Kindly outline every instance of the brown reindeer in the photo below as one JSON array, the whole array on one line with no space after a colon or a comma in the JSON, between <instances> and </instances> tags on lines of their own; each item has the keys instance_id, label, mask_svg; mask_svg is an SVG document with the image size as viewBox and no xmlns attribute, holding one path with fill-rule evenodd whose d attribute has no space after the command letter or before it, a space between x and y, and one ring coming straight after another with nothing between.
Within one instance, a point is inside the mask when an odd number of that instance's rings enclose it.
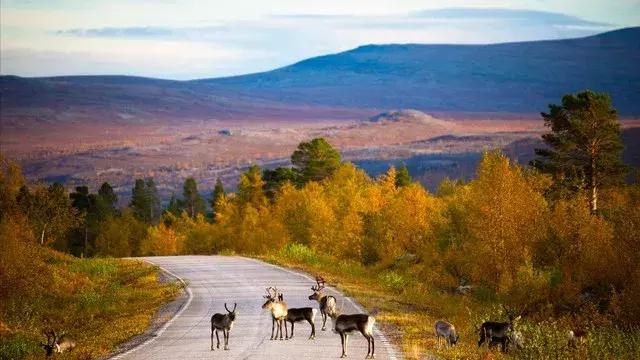
<instances>
[{"instance_id":1,"label":"brown reindeer","mask_svg":"<svg viewBox=\"0 0 640 360\"><path fill-rule=\"evenodd\" d=\"M282 333L283 324L285 329L285 339L289 339L287 327L285 321L287 320L288 308L286 302L284 302L282 293L278 292L277 288L273 287L266 288L267 294L264 298L268 300L262 305L262 309L266 309L270 311L272 315L272 331L270 340L274 340L274 329L277 323L278 326L276 331L275 338L277 339L279 332L280 336L280 340L283 340Z\"/></svg>"},{"instance_id":2,"label":"brown reindeer","mask_svg":"<svg viewBox=\"0 0 640 360\"><path fill-rule=\"evenodd\" d=\"M309 300L314 300L318 302L323 321L322 326L322 331L326 331L326 323L328 315L332 313L337 311L337 304L336 300L334 296L324 294L322 291L325 286L325 281L322 277L318 276L316 278L316 285L311 287L312 292L314 293L309 296Z\"/></svg>"}]
</instances>

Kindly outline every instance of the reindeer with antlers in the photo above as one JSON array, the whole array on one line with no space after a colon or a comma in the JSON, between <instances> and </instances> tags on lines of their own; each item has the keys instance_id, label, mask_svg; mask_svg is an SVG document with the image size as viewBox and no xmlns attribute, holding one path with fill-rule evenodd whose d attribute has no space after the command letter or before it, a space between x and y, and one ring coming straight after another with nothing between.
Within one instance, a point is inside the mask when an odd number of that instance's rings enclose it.
<instances>
[{"instance_id":1,"label":"reindeer with antlers","mask_svg":"<svg viewBox=\"0 0 640 360\"><path fill-rule=\"evenodd\" d=\"M285 340L289 339L287 327L285 321L287 320L288 310L286 302L283 299L283 294L278 292L277 288L273 287L266 288L267 293L264 297L267 301L262 305L262 309L268 309L272 315L272 331L270 340L274 340L274 329L277 322L278 327L276 331L275 337L277 340L279 332L280 340L283 340L282 333L283 324L285 329Z\"/></svg>"},{"instance_id":2,"label":"reindeer with antlers","mask_svg":"<svg viewBox=\"0 0 640 360\"><path fill-rule=\"evenodd\" d=\"M64 333L57 335L55 331L51 330L47 330L42 332L47 338L47 344L41 342L40 344L46 352L46 356L49 357L53 355L53 353L61 353L68 350L72 350L76 347L76 343L74 339L69 335Z\"/></svg>"},{"instance_id":3,"label":"reindeer with antlers","mask_svg":"<svg viewBox=\"0 0 640 360\"><path fill-rule=\"evenodd\" d=\"M320 276L316 276L316 285L311 287L313 294L309 296L309 300L316 300L319 304L320 311L322 316L323 323L322 324L322 331L326 331L326 323L328 315L337 311L337 305L336 298L333 296L324 294L322 291L325 286L325 280Z\"/></svg>"},{"instance_id":4,"label":"reindeer with antlers","mask_svg":"<svg viewBox=\"0 0 640 360\"><path fill-rule=\"evenodd\" d=\"M522 346L522 336L514 328L514 323L522 317L520 315L516 316L512 311L503 306L502 306L508 318L508 322L503 322L487 321L482 324L480 328L478 345L479 347L488 342L489 347L500 344L502 352L507 352L511 341L515 346L520 347Z\"/></svg>"},{"instance_id":5,"label":"reindeer with antlers","mask_svg":"<svg viewBox=\"0 0 640 360\"><path fill-rule=\"evenodd\" d=\"M233 311L228 309L226 303L224 303L224 307L228 314L215 313L211 318L211 350L214 351L213 340L214 331L215 332L217 343L216 347L219 349L220 347L220 342L218 332L219 330L223 332L224 350L229 350L228 344L229 340L229 334L232 328L237 316L236 308L238 304L234 303Z\"/></svg>"}]
</instances>

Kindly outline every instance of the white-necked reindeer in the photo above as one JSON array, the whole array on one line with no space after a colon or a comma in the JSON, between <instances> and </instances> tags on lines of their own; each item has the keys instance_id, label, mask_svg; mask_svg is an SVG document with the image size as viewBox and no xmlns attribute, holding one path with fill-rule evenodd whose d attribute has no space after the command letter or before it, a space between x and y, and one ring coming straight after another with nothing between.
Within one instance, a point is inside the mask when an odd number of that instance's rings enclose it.
<instances>
[{"instance_id":1,"label":"white-necked reindeer","mask_svg":"<svg viewBox=\"0 0 640 360\"><path fill-rule=\"evenodd\" d=\"M286 302L284 302L282 293L278 292L277 288L273 287L266 288L267 294L264 298L268 300L262 305L262 309L266 309L270 311L272 315L272 331L270 340L274 340L274 329L277 322L277 331L276 329L275 339L278 339L278 332L281 340L283 339L282 334L283 324L285 329L285 339L289 339L287 327L285 322L288 314L288 308Z\"/></svg>"},{"instance_id":2,"label":"white-necked reindeer","mask_svg":"<svg viewBox=\"0 0 640 360\"><path fill-rule=\"evenodd\" d=\"M76 343L74 339L69 335L64 333L57 335L55 331L51 330L47 330L42 333L47 337L47 344L41 342L40 344L46 352L46 356L49 357L53 355L53 353L60 353L64 352L68 350L72 350L76 347Z\"/></svg>"},{"instance_id":3,"label":"white-necked reindeer","mask_svg":"<svg viewBox=\"0 0 640 360\"><path fill-rule=\"evenodd\" d=\"M220 348L220 344L218 332L219 330L223 332L224 350L229 350L228 344L229 340L229 335L237 316L236 308L238 304L234 303L233 311L228 309L225 302L224 307L228 314L215 313L211 318L211 350L214 351L213 340L214 331L215 332L217 343L216 347L219 349Z\"/></svg>"},{"instance_id":4,"label":"white-necked reindeer","mask_svg":"<svg viewBox=\"0 0 640 360\"><path fill-rule=\"evenodd\" d=\"M316 285L311 287L313 294L309 296L309 300L316 300L319 304L319 306L323 321L322 327L322 331L326 331L326 324L327 318L329 314L337 311L337 305L336 298L333 296L324 294L322 291L325 286L325 281L322 277L318 276L316 278Z\"/></svg>"},{"instance_id":5,"label":"white-necked reindeer","mask_svg":"<svg viewBox=\"0 0 640 360\"><path fill-rule=\"evenodd\" d=\"M358 331L367 339L368 345L367 359L371 358L371 359L375 358L375 345L373 331L373 327L375 323L375 319L373 316L366 314L354 314L348 315L340 314L337 310L327 314L333 321L332 327L333 331L339 334L341 338L342 348L342 353L341 358L347 357L348 337L351 332Z\"/></svg>"},{"instance_id":6,"label":"white-necked reindeer","mask_svg":"<svg viewBox=\"0 0 640 360\"><path fill-rule=\"evenodd\" d=\"M438 348L440 345L441 338L444 338L447 345L451 346L456 345L457 341L458 341L459 337L454 326L450 323L446 321L442 320L437 320L434 325L434 330L437 340Z\"/></svg>"}]
</instances>

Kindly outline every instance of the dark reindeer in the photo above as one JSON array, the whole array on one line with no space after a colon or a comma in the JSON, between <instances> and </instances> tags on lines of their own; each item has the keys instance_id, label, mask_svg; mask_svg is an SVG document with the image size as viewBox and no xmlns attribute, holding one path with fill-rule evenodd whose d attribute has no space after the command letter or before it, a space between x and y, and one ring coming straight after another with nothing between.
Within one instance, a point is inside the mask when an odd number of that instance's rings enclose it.
<instances>
[{"instance_id":1,"label":"dark reindeer","mask_svg":"<svg viewBox=\"0 0 640 360\"><path fill-rule=\"evenodd\" d=\"M311 334L309 338L311 340L315 339L315 326L314 322L317 311L317 309L308 307L302 308L289 308L287 313L286 320L288 322L291 324L291 334L289 338L291 340L294 336L294 324L297 322L301 322L306 320L311 326Z\"/></svg>"},{"instance_id":2,"label":"dark reindeer","mask_svg":"<svg viewBox=\"0 0 640 360\"><path fill-rule=\"evenodd\" d=\"M483 323L480 328L478 345L479 347L487 342L489 347L500 343L502 352L507 352L509 343L514 332L514 322L520 319L521 316L514 317L513 313L503 307L508 316L508 322L500 322L488 321Z\"/></svg>"},{"instance_id":3,"label":"dark reindeer","mask_svg":"<svg viewBox=\"0 0 640 360\"><path fill-rule=\"evenodd\" d=\"M214 331L216 336L217 344L216 346L219 350L220 344L218 332L220 330L223 332L224 350L229 350L228 344L229 338L229 334L232 328L237 316L236 308L238 304L234 303L233 311L228 309L225 302L224 307L228 314L215 313L211 318L211 351L214 351L213 340Z\"/></svg>"},{"instance_id":4,"label":"dark reindeer","mask_svg":"<svg viewBox=\"0 0 640 360\"><path fill-rule=\"evenodd\" d=\"M341 338L342 348L342 353L341 358L347 357L346 349L348 345L348 337L351 332L358 331L367 339L368 345L367 359L371 358L371 359L375 358L375 345L373 333L373 327L375 323L375 317L365 314L342 315L335 311L328 314L331 318L333 323L333 331L339 334Z\"/></svg>"},{"instance_id":5,"label":"dark reindeer","mask_svg":"<svg viewBox=\"0 0 640 360\"><path fill-rule=\"evenodd\" d=\"M42 332L47 338L47 344L40 342L41 347L45 350L46 357L50 357L55 353L62 353L68 350L72 350L76 347L76 343L74 339L69 335L64 333L57 335L55 331L51 330L47 330Z\"/></svg>"},{"instance_id":6,"label":"dark reindeer","mask_svg":"<svg viewBox=\"0 0 640 360\"><path fill-rule=\"evenodd\" d=\"M322 315L323 322L322 327L322 331L326 331L326 323L328 315L336 311L336 300L334 296L324 294L322 291L325 286L325 281L322 277L318 276L316 278L316 285L311 287L313 294L309 296L309 300L316 300L319 304L320 311Z\"/></svg>"},{"instance_id":7,"label":"dark reindeer","mask_svg":"<svg viewBox=\"0 0 640 360\"><path fill-rule=\"evenodd\" d=\"M287 326L285 322L288 314L288 308L286 302L284 302L282 294L278 292L277 288L271 287L266 289L267 295L263 297L266 298L266 302L262 305L262 309L268 309L272 315L272 331L270 340L274 340L274 329L277 323L277 328L275 336L276 340L279 332L280 336L280 340L282 340L282 330L283 324L285 331L285 340L289 339Z\"/></svg>"}]
</instances>

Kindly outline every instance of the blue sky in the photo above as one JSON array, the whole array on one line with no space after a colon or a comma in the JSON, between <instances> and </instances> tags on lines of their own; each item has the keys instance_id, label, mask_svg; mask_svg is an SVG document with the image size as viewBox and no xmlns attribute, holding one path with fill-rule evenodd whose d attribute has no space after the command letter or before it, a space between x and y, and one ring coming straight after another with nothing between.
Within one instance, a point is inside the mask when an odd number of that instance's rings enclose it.
<instances>
[{"instance_id":1,"label":"blue sky","mask_svg":"<svg viewBox=\"0 0 640 360\"><path fill-rule=\"evenodd\" d=\"M529 0L519 1L499 0L477 1L447 0L333 0L311 1L289 0L159 1L45 0L19 1L3 0L0 4L0 73L27 76L94 74L123 74L178 79L187 79L233 75L267 70L288 64L308 57L347 50L364 44L405 43L485 43L578 37L627 26L640 25L640 0L603 1L599 0Z\"/></svg>"}]
</instances>

